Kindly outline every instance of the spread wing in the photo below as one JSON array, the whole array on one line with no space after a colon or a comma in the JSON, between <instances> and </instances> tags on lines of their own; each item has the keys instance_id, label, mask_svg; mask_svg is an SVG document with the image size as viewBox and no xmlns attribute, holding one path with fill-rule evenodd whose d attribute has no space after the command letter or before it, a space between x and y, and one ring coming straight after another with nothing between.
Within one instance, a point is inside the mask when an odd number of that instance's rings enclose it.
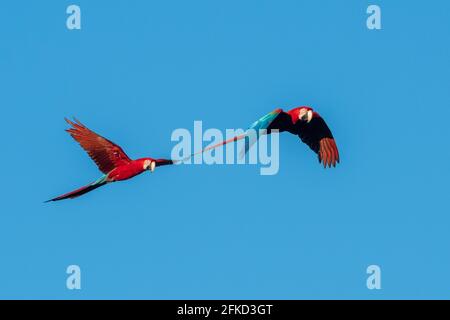
<instances>
[{"instance_id":1,"label":"spread wing","mask_svg":"<svg viewBox=\"0 0 450 320\"><path fill-rule=\"evenodd\" d=\"M298 135L302 141L310 147L314 152L318 154L319 162L323 163L323 167L335 167L340 160L337 146L330 129L322 118L316 112L310 123L301 122L299 121L296 126Z\"/></svg>"},{"instance_id":2,"label":"spread wing","mask_svg":"<svg viewBox=\"0 0 450 320\"><path fill-rule=\"evenodd\" d=\"M73 122L67 119L65 119L67 123L71 125L72 127L66 130L81 146L88 154L102 172L106 174L116 167L129 163L131 160L122 149L122 148L105 138L97 134L89 129L76 119Z\"/></svg>"},{"instance_id":3,"label":"spread wing","mask_svg":"<svg viewBox=\"0 0 450 320\"><path fill-rule=\"evenodd\" d=\"M335 167L340 160L338 148L331 132L325 121L316 112L310 122L302 121L298 121L294 124L290 115L281 109L276 109L254 122L244 134L243 134L208 147L187 157L187 159L197 154L202 153L207 151L238 140L245 139L245 144L240 153L240 157L243 157L254 143L258 140L260 134L258 130L265 129L269 135L275 128L279 132L288 132L299 136L301 140L311 148L318 155L319 161L325 167Z\"/></svg>"},{"instance_id":4,"label":"spread wing","mask_svg":"<svg viewBox=\"0 0 450 320\"><path fill-rule=\"evenodd\" d=\"M257 121L249 129L267 129L267 133L270 134L272 130L276 129L280 132L286 131L299 136L301 140L311 148L314 152L318 154L319 162L323 164L324 167L335 167L340 160L337 146L330 129L329 128L323 119L318 113L314 113L313 117L309 123L305 121L298 121L293 125L290 115L278 108ZM257 140L259 136L249 138L241 154L245 154L249 149Z\"/></svg>"}]
</instances>

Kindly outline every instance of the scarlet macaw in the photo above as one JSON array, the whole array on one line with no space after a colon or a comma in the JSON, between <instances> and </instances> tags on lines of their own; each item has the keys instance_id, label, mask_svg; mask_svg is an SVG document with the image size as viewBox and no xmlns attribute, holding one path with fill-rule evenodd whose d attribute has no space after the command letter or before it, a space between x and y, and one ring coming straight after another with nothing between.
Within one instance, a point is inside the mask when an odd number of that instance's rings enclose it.
<instances>
[{"instance_id":1,"label":"scarlet macaw","mask_svg":"<svg viewBox=\"0 0 450 320\"><path fill-rule=\"evenodd\" d=\"M269 113L253 123L248 130L244 134L203 149L201 152L205 152L228 143L247 138L245 146L241 152L241 156L245 155L251 146L255 143L259 136L259 130L267 130L266 133L269 134L274 130L281 132L287 131L292 134L296 135L314 151L318 156L319 163L323 163L324 168L334 166L340 161L338 149L336 143L330 130L321 116L310 107L306 106L301 106L285 112L281 109L277 109ZM256 131L250 131L251 128ZM257 134L249 134L253 132Z\"/></svg>"},{"instance_id":2,"label":"scarlet macaw","mask_svg":"<svg viewBox=\"0 0 450 320\"><path fill-rule=\"evenodd\" d=\"M88 154L97 165L104 175L97 180L89 184L71 192L62 195L47 201L56 201L71 198L75 198L104 185L108 183L125 180L129 179L148 170L153 172L157 166L169 165L175 162L171 160L163 159L143 158L132 160L125 154L121 147L92 131L75 119L75 122L65 119L72 127L66 130L81 146Z\"/></svg>"}]
</instances>

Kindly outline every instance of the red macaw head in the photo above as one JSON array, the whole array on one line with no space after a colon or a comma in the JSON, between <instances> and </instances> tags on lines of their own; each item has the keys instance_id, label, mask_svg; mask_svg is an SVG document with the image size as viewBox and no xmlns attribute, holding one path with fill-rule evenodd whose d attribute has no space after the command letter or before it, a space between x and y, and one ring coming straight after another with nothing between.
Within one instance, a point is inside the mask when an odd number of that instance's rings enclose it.
<instances>
[{"instance_id":1,"label":"red macaw head","mask_svg":"<svg viewBox=\"0 0 450 320\"><path fill-rule=\"evenodd\" d=\"M307 106L301 106L291 110L288 112L291 117L292 121L294 124L298 121L306 121L308 124L314 116L314 112L312 108Z\"/></svg>"},{"instance_id":2,"label":"red macaw head","mask_svg":"<svg viewBox=\"0 0 450 320\"><path fill-rule=\"evenodd\" d=\"M146 170L150 170L150 172L153 172L156 166L156 161L154 159L150 158L146 158L144 159L143 160L143 169Z\"/></svg>"}]
</instances>

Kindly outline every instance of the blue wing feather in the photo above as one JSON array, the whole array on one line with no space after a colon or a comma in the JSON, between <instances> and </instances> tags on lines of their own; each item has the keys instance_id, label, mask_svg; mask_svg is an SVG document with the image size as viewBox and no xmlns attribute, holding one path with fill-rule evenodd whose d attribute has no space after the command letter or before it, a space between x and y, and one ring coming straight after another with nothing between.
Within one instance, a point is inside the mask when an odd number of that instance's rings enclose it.
<instances>
[{"instance_id":1,"label":"blue wing feather","mask_svg":"<svg viewBox=\"0 0 450 320\"><path fill-rule=\"evenodd\" d=\"M246 137L245 138L245 144L243 149L241 150L240 155L241 159L246 154L253 145L259 139L260 135L260 130L267 129L274 120L282 111L282 109L277 109L262 117L256 121L249 127L245 133Z\"/></svg>"}]
</instances>

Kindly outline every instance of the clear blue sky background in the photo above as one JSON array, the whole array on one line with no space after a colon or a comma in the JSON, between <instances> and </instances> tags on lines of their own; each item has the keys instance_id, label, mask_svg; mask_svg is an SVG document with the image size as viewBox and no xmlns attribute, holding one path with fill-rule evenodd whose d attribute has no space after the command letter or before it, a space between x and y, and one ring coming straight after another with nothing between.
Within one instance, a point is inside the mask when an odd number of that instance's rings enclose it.
<instances>
[{"instance_id":1,"label":"clear blue sky background","mask_svg":"<svg viewBox=\"0 0 450 320\"><path fill-rule=\"evenodd\" d=\"M0 5L0 75L2 199L0 219L0 298L338 298L450 298L449 138L450 94L449 1L375 1L382 9L382 31L370 31L366 27L368 1L208 1L79 1L2 1ZM192 128L194 120L202 120L205 128L242 128L276 107L288 108L305 104L312 105L325 117L336 138L343 162L334 170L321 169L314 154L294 136L281 136L280 173L274 176L259 176L259 166L188 166L164 167L126 182L109 185L76 200L46 204L42 201L85 184L101 176L95 165L65 132L64 116L76 116L90 127L124 147L130 157L168 157L174 144L169 138L174 128ZM75 2L82 9L82 31L66 30L66 7ZM82 291L66 290L66 266L77 263L82 269ZM366 267L374 263L382 267L382 290L366 289Z\"/></svg>"}]
</instances>

